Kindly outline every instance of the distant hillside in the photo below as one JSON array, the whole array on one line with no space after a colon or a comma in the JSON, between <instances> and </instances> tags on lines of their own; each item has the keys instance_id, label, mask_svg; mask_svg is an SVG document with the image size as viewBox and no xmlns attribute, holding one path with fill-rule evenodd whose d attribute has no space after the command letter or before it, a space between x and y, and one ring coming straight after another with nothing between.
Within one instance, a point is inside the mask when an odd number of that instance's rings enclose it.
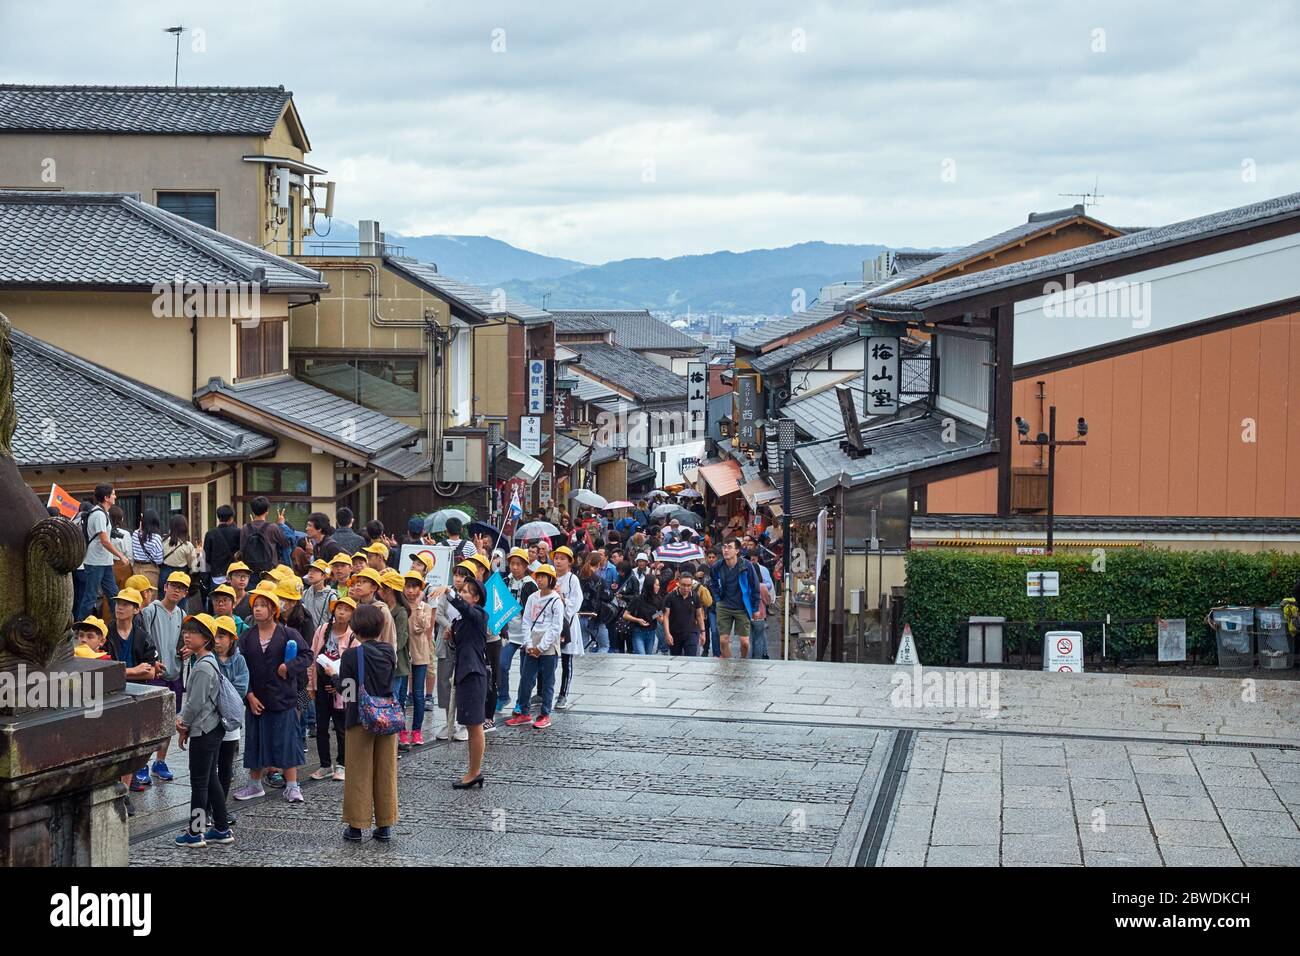
<instances>
[{"instance_id":1,"label":"distant hillside","mask_svg":"<svg viewBox=\"0 0 1300 956\"><path fill-rule=\"evenodd\" d=\"M816 298L822 285L861 278L863 260L875 258L885 245L855 245L808 242L783 248L754 250L740 253L722 252L665 259L628 259L590 267L558 276L508 282L503 286L510 296L538 305L545 294L548 308L644 308L655 310L783 315L790 312L795 289L802 289L807 303Z\"/></svg>"},{"instance_id":2,"label":"distant hillside","mask_svg":"<svg viewBox=\"0 0 1300 956\"><path fill-rule=\"evenodd\" d=\"M436 263L441 273L476 285L494 287L510 279L537 280L554 278L588 268L585 263L533 253L486 236L462 236L442 235L407 237L385 230L387 243L404 247L404 254L426 262ZM356 243L358 235L356 225L335 220L329 237L308 237L305 243L306 252L312 252L313 243L326 244L333 242Z\"/></svg>"}]
</instances>

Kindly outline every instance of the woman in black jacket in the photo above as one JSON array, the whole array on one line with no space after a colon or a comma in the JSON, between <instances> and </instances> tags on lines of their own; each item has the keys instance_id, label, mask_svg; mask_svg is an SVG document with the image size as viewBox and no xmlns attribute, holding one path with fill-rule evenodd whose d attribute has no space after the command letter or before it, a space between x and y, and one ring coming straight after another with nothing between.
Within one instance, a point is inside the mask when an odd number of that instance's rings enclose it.
<instances>
[{"instance_id":1,"label":"woman in black jacket","mask_svg":"<svg viewBox=\"0 0 1300 956\"><path fill-rule=\"evenodd\" d=\"M452 626L455 660L454 672L455 680L456 720L468 729L469 768L461 778L452 784L455 789L483 788L482 764L485 750L484 722L486 718L486 699L489 673L486 656L487 618L483 605L486 601L486 591L475 577L465 576L459 586L459 594L449 593L449 603L460 614ZM432 596L435 601L450 590L444 586L433 589Z\"/></svg>"},{"instance_id":2,"label":"woman in black jacket","mask_svg":"<svg viewBox=\"0 0 1300 956\"><path fill-rule=\"evenodd\" d=\"M391 840L391 827L398 821L397 782L397 758L398 738L396 734L376 735L369 732L361 722L357 703L360 697L357 681L358 655L363 654L364 688L368 696L391 697L396 666L396 653L392 646L378 640L385 622L383 614L376 605L360 605L353 614L351 626L355 642L341 655L337 680L347 701L345 713L345 750L348 759L342 812L345 824L344 839L355 842L362 839L362 830L375 823L373 838L385 843Z\"/></svg>"}]
</instances>

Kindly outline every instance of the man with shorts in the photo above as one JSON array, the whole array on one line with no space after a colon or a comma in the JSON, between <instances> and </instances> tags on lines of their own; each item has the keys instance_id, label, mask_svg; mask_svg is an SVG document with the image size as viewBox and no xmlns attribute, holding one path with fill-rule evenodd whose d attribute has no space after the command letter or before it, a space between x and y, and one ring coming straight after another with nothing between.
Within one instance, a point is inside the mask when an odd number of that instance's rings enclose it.
<instances>
[{"instance_id":1,"label":"man with shorts","mask_svg":"<svg viewBox=\"0 0 1300 956\"><path fill-rule=\"evenodd\" d=\"M740 558L741 545L739 539L731 538L722 545L723 558L711 567L712 591L717 609L717 624L723 658L731 657L731 637L734 632L739 638L740 648L737 656L741 659L749 657L750 624L760 601L760 582L752 564Z\"/></svg>"}]
</instances>

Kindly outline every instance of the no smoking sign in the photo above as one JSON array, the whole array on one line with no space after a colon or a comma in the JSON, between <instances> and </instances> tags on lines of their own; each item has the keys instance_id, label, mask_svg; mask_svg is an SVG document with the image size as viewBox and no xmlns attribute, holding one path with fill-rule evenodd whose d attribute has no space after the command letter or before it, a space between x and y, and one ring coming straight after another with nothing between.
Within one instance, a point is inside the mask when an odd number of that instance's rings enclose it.
<instances>
[{"instance_id":1,"label":"no smoking sign","mask_svg":"<svg viewBox=\"0 0 1300 956\"><path fill-rule=\"evenodd\" d=\"M1082 633L1075 631L1051 631L1044 636L1044 671L1059 673L1083 673Z\"/></svg>"}]
</instances>

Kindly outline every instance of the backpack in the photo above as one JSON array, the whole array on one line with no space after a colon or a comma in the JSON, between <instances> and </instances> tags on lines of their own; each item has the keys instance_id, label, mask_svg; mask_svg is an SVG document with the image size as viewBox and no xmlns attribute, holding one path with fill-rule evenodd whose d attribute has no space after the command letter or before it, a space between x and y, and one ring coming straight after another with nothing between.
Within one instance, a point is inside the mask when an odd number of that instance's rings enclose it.
<instances>
[{"instance_id":1,"label":"backpack","mask_svg":"<svg viewBox=\"0 0 1300 956\"><path fill-rule=\"evenodd\" d=\"M266 530L270 523L265 521L260 528L253 524L249 523L249 533L242 557L243 561L248 564L251 570L256 573L264 573L274 567L279 563L275 547L267 535Z\"/></svg>"},{"instance_id":2,"label":"backpack","mask_svg":"<svg viewBox=\"0 0 1300 956\"><path fill-rule=\"evenodd\" d=\"M244 709L244 703L240 698L237 690L225 675L213 655L209 655L217 671L219 679L217 706L223 730L229 732L239 729L243 725Z\"/></svg>"}]
</instances>

